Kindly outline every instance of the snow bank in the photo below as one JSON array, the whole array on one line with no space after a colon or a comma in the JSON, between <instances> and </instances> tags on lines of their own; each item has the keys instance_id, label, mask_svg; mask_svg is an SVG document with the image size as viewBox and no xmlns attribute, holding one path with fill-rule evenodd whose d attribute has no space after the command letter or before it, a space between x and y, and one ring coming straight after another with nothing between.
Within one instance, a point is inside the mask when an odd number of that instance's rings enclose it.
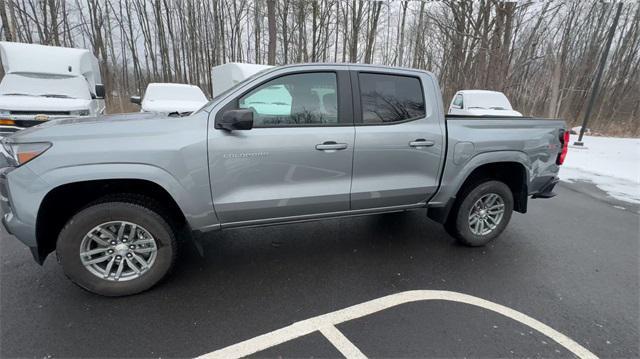
<instances>
[{"instance_id":1,"label":"snow bank","mask_svg":"<svg viewBox=\"0 0 640 359\"><path fill-rule=\"evenodd\" d=\"M561 180L571 182L575 180L584 180L592 182L613 197L625 201L636 203L640 203L640 139L583 136L583 141L586 148L570 147L565 163L561 166L560 175ZM570 145L579 137L572 135Z\"/></svg>"}]
</instances>

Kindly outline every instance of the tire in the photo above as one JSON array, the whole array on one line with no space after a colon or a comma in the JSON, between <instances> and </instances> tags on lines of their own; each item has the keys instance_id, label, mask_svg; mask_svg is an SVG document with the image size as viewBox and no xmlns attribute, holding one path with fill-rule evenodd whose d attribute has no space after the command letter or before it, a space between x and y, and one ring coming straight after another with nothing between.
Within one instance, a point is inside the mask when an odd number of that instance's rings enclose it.
<instances>
[{"instance_id":1,"label":"tire","mask_svg":"<svg viewBox=\"0 0 640 359\"><path fill-rule=\"evenodd\" d=\"M461 243L468 246L483 246L492 241L502 233L508 224L512 215L514 202L512 193L509 187L501 181L487 180L474 183L465 188L452 209L445 227L448 232ZM503 211L501 216L497 215L500 211L501 202ZM486 208L482 211L483 205L487 204ZM490 200L495 200L492 205ZM489 226L488 230L485 226Z\"/></svg>"},{"instance_id":2,"label":"tire","mask_svg":"<svg viewBox=\"0 0 640 359\"><path fill-rule=\"evenodd\" d=\"M56 251L58 259L66 276L77 285L93 293L106 296L125 296L142 292L152 287L169 273L175 261L177 250L175 230L169 225L168 218L160 215L159 207L155 207L153 200L144 201L136 197L118 196L88 206L72 217L58 235ZM88 255L81 255L82 250L84 253L99 252ZM95 259L101 262L91 264Z\"/></svg>"}]
</instances>

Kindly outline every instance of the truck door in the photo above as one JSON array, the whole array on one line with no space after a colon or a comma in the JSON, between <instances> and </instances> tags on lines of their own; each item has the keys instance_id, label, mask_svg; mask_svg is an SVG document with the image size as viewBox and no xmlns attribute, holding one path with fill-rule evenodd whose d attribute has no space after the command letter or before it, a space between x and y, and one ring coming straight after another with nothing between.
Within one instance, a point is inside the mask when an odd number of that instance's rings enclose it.
<instances>
[{"instance_id":1,"label":"truck door","mask_svg":"<svg viewBox=\"0 0 640 359\"><path fill-rule=\"evenodd\" d=\"M293 72L289 69L279 70L267 80L259 83L238 95L213 116L221 116L225 110L241 108L254 110L254 127L249 130L227 131L213 128L214 121L210 120L209 157L211 184L216 212L223 226L243 225L281 219L296 219L301 217L349 210L349 204L354 142L353 112L349 72L345 70L321 70L328 67L313 67L320 69Z\"/></svg>"},{"instance_id":2,"label":"truck door","mask_svg":"<svg viewBox=\"0 0 640 359\"><path fill-rule=\"evenodd\" d=\"M431 77L426 73L398 70L392 70L379 73L370 72L363 67L363 71L352 71L352 83L354 88L355 128L356 134L351 201L351 210L401 206L422 205L437 190L441 165L443 161L444 147L444 129L436 96L437 88L433 86Z\"/></svg>"}]
</instances>

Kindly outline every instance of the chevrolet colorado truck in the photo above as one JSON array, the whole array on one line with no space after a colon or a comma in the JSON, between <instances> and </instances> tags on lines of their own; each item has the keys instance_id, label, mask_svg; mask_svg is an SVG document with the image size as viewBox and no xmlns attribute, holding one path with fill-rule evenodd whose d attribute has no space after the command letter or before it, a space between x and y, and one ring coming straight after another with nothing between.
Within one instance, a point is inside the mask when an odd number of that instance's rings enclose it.
<instances>
[{"instance_id":1,"label":"chevrolet colorado truck","mask_svg":"<svg viewBox=\"0 0 640 359\"><path fill-rule=\"evenodd\" d=\"M568 135L563 121L531 118L446 116L436 76L426 71L365 65L306 64L267 68L227 90L188 117L171 117L155 114L135 114L53 120L4 138L0 151L0 199L2 222L8 231L28 246L39 264L54 250L65 274L75 283L92 292L109 296L129 295L147 290L163 278L175 262L179 238L197 238L210 231L426 208L427 217L442 223L450 234L468 246L481 246L497 237L506 228L513 211L526 213L528 198L552 198L557 175L567 151Z\"/></svg>"}]
</instances>

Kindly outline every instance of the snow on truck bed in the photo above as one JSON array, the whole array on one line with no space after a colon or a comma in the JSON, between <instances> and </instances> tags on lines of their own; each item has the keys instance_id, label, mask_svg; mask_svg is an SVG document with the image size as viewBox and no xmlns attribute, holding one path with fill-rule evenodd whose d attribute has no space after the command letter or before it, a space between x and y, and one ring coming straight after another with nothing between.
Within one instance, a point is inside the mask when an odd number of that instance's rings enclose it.
<instances>
[{"instance_id":1,"label":"snow on truck bed","mask_svg":"<svg viewBox=\"0 0 640 359\"><path fill-rule=\"evenodd\" d=\"M577 180L583 180L592 182L611 196L617 199L634 203L640 203L640 139L584 136L583 141L586 148L570 147L565 162L561 167L560 174L561 180L571 182ZM577 140L578 135L572 135L570 144Z\"/></svg>"}]
</instances>

